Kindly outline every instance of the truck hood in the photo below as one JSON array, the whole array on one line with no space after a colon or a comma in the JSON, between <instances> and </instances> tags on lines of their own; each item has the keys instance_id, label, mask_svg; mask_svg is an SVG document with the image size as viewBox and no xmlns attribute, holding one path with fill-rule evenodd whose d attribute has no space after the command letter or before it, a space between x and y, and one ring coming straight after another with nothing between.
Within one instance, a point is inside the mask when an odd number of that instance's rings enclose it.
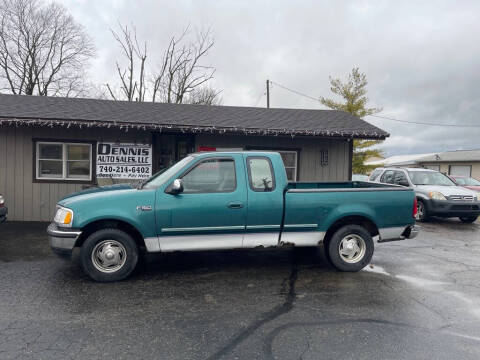
<instances>
[{"instance_id":1,"label":"truck hood","mask_svg":"<svg viewBox=\"0 0 480 360\"><path fill-rule=\"evenodd\" d=\"M469 196L476 195L476 192L459 186L451 186L429 185L416 185L415 189L424 193L427 193L431 191L435 191L439 192L445 196L460 195L465 195Z\"/></svg>"},{"instance_id":2,"label":"truck hood","mask_svg":"<svg viewBox=\"0 0 480 360\"><path fill-rule=\"evenodd\" d=\"M60 201L62 201L73 197L85 195L94 193L98 193L110 191L115 191L129 189L133 189L134 187L130 184L127 183L123 184L118 184L106 186L96 187L89 188L84 190L67 195L60 199Z\"/></svg>"}]
</instances>

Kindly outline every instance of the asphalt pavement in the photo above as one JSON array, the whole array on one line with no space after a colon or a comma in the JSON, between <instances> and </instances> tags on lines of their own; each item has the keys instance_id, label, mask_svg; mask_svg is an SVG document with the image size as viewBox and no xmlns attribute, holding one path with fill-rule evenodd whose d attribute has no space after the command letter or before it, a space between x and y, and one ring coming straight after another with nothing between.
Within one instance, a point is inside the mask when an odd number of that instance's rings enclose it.
<instances>
[{"instance_id":1,"label":"asphalt pavement","mask_svg":"<svg viewBox=\"0 0 480 360\"><path fill-rule=\"evenodd\" d=\"M328 265L321 251L309 248L299 249L198 252L148 256L128 280L105 284L92 282L75 262L64 261L50 252L45 232L46 224L30 223L0 223L0 359L370 359L480 359L480 224L462 224L456 220L435 220L422 225L423 232L415 239L376 245L371 265L359 273L340 273Z\"/></svg>"}]
</instances>

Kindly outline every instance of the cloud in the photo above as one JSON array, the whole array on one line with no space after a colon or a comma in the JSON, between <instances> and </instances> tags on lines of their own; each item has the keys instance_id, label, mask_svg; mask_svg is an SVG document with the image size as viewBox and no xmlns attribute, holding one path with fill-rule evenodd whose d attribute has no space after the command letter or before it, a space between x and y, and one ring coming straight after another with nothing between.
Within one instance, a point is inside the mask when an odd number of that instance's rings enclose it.
<instances>
[{"instance_id":1,"label":"cloud","mask_svg":"<svg viewBox=\"0 0 480 360\"><path fill-rule=\"evenodd\" d=\"M480 124L480 69L480 48L477 44L480 27L477 16L480 11L480 1L404 1L398 2L364 1L243 1L162 1L146 0L133 2L125 0L105 1L62 1L93 38L98 48L98 56L92 64L91 75L96 82L103 83L114 79L114 64L119 52L109 31L118 22L136 25L139 38L148 41L150 66L160 57L170 36L180 33L187 24L199 28L212 27L216 39L215 47L206 61L217 68L214 86L222 90L224 105L254 106L263 92L266 78L313 96L330 96L328 76L345 77L352 68L357 66L367 74L370 105L384 108L383 114L405 120L441 124ZM439 151L479 147L480 128L453 128L413 125L368 117L368 121L390 132L392 136L381 146L388 155ZM271 104L275 107L322 108L320 104L273 86L271 92ZM258 106L265 106L265 97L261 97Z\"/></svg>"}]
</instances>

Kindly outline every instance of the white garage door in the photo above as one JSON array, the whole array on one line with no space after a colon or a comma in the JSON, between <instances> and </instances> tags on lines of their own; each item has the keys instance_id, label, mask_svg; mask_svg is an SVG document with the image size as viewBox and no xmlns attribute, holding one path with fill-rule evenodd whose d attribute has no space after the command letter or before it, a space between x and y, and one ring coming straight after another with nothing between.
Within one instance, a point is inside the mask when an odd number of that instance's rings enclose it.
<instances>
[{"instance_id":1,"label":"white garage door","mask_svg":"<svg viewBox=\"0 0 480 360\"><path fill-rule=\"evenodd\" d=\"M465 176L470 177L471 175L471 166L469 165L451 165L449 169L449 174L452 175L461 176Z\"/></svg>"}]
</instances>

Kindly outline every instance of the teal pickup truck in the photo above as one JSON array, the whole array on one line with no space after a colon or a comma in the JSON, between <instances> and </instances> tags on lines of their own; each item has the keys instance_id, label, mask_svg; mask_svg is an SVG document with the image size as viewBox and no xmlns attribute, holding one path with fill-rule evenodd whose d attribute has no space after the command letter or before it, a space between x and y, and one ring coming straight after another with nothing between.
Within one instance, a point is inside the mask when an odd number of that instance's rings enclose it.
<instances>
[{"instance_id":1,"label":"teal pickup truck","mask_svg":"<svg viewBox=\"0 0 480 360\"><path fill-rule=\"evenodd\" d=\"M75 247L80 248L80 258L83 269L93 279L99 281L113 281L125 278L135 269L140 251L161 252L291 246L324 246L326 256L336 268L342 271L359 271L370 262L374 249L373 237L378 236L379 242L413 238L419 233L415 225L416 199L412 189L399 186L367 182L303 183L289 183L281 157L276 152L210 152L192 154L137 186L127 184L89 189L66 197L59 201L54 219L48 228L51 247L57 254L70 255Z\"/></svg>"}]
</instances>

